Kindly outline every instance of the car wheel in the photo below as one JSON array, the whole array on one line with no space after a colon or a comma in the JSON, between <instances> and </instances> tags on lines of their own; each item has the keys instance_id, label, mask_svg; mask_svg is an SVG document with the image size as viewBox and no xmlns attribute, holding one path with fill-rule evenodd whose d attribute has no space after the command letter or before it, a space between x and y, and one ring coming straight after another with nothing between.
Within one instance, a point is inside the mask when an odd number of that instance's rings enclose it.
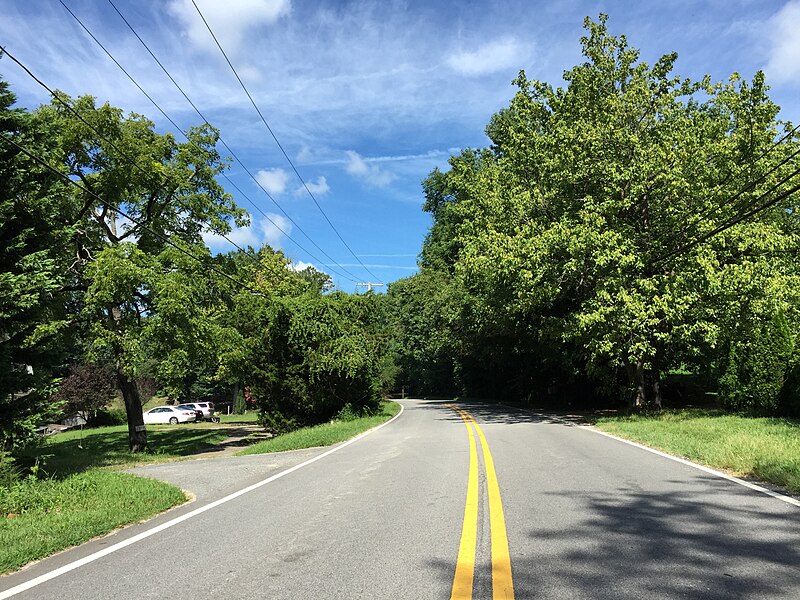
<instances>
[{"instance_id":1,"label":"car wheel","mask_svg":"<svg viewBox=\"0 0 800 600\"><path fill-rule=\"evenodd\" d=\"M178 420L176 416L175 418L174 416L169 419L169 423L173 425L174 425L178 424Z\"/></svg>"}]
</instances>

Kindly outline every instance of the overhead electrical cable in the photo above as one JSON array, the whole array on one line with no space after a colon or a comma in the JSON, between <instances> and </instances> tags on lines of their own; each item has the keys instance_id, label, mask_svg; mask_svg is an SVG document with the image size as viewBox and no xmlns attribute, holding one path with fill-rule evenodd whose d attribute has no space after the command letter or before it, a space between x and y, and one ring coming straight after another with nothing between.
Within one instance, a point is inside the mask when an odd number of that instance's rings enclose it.
<instances>
[{"instance_id":1,"label":"overhead electrical cable","mask_svg":"<svg viewBox=\"0 0 800 600\"><path fill-rule=\"evenodd\" d=\"M151 174L140 166L136 161L117 146L112 140L105 136L90 123L71 105L60 95L39 78L23 63L4 47L0 45L0 51L7 56L29 75L34 81L50 93L51 96L63 106L72 114L88 127L101 139L106 142L122 157L131 165L147 177ZM215 233L223 238L236 248L243 252L257 264L263 267L255 256L249 253L226 235L221 233ZM162 188L169 183L170 178L166 177L160 185ZM279 273L273 269L267 269L274 275ZM96 107L92 108L96 111Z\"/></svg>"},{"instance_id":2,"label":"overhead electrical cable","mask_svg":"<svg viewBox=\"0 0 800 600\"><path fill-rule=\"evenodd\" d=\"M145 225L118 207L105 200L93 191L71 178L65 173L54 167L28 149L2 133L0 133L0 139L15 147L21 152L48 170L102 203L116 213L146 230L165 243L201 264L206 269L215 272L241 287L259 295L263 295L257 289L208 263L202 258L177 244L169 237L154 229Z\"/></svg>"},{"instance_id":3,"label":"overhead electrical cable","mask_svg":"<svg viewBox=\"0 0 800 600\"><path fill-rule=\"evenodd\" d=\"M265 126L301 183L303 187L315 204L338 238L356 260L372 277L381 281L360 259L341 235L316 198L301 175L275 134L230 60L200 9L194 0L191 0L198 14L202 20L233 73Z\"/></svg>"},{"instance_id":4,"label":"overhead electrical cable","mask_svg":"<svg viewBox=\"0 0 800 600\"><path fill-rule=\"evenodd\" d=\"M126 76L142 93L161 114L179 132L192 144L196 145L183 130L160 106L87 27L82 21L63 1L59 0L60 3L70 15ZM329 259L333 260L285 211L254 176L220 135L219 140L231 154L236 162L242 167L256 184L296 228L317 248ZM246 195L244 195L246 200L285 237L319 264L324 262L317 257L289 235L286 231ZM335 269L331 268L334 273L352 282L358 281L355 275L343 269L349 276ZM195 109L205 122L209 122L195 107Z\"/></svg>"},{"instance_id":5,"label":"overhead electrical cable","mask_svg":"<svg viewBox=\"0 0 800 600\"><path fill-rule=\"evenodd\" d=\"M651 262L652 266L675 256L682 254L716 235L753 216L775 205L800 190L800 183L780 193L775 197L768 201L758 206L755 204L774 191L780 186L792 180L800 174L800 167L779 182L774 185L768 190L760 195L746 206L740 209L748 212L740 213L732 218L696 239L676 249L658 257Z\"/></svg>"},{"instance_id":6,"label":"overhead electrical cable","mask_svg":"<svg viewBox=\"0 0 800 600\"><path fill-rule=\"evenodd\" d=\"M791 154L775 165L769 170L750 182L742 188L734 195L718 205L710 207L702 212L694 218L692 223L688 223L682 228L681 233L685 233L689 226L698 224L701 220L715 213L717 213L727 206L733 204L736 199L748 192L753 190L755 186L784 165L789 162L800 153L800 147ZM773 144L767 152L762 153L762 155L755 159L754 163L759 161L776 148L778 144ZM800 124L788 134L783 139L798 129Z\"/></svg>"},{"instance_id":7,"label":"overhead electrical cable","mask_svg":"<svg viewBox=\"0 0 800 600\"><path fill-rule=\"evenodd\" d=\"M203 121L210 123L205 116L150 48L124 15L117 7L112 0L107 0L114 10L179 92ZM331 260L335 260L309 236L292 218L249 170L220 135L220 141L236 162L240 165L256 184L294 226L324 255ZM282 228L263 212L261 213L283 234L292 241L297 244ZM356 275L344 268L339 267L349 275L343 277L353 282L357 281ZM305 252L315 261L322 263L316 256L298 244L299 248ZM337 270L331 269L337 274L342 276ZM251 200L247 198L251 204L255 205Z\"/></svg>"}]
</instances>

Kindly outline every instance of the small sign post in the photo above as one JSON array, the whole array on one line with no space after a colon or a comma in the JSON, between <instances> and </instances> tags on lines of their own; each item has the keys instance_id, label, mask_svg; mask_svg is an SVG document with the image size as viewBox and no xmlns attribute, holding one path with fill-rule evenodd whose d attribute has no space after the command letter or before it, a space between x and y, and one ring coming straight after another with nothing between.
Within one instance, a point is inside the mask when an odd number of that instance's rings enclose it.
<instances>
[{"instance_id":1,"label":"small sign post","mask_svg":"<svg viewBox=\"0 0 800 600\"><path fill-rule=\"evenodd\" d=\"M146 430L146 426L144 425L136 425L135 427L135 431L138 432L144 431Z\"/></svg>"}]
</instances>

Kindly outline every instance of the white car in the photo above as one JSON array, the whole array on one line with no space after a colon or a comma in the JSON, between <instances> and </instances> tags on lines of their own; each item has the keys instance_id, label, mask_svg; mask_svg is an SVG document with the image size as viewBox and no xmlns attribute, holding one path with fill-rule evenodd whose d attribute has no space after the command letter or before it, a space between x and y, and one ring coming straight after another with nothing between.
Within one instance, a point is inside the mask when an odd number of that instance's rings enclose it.
<instances>
[{"instance_id":1,"label":"white car","mask_svg":"<svg viewBox=\"0 0 800 600\"><path fill-rule=\"evenodd\" d=\"M211 420L214 415L215 409L213 402L195 402L193 403L183 403L178 405L178 408L185 408L189 410L200 410L203 415L203 419Z\"/></svg>"},{"instance_id":2,"label":"white car","mask_svg":"<svg viewBox=\"0 0 800 600\"><path fill-rule=\"evenodd\" d=\"M197 415L194 411L184 410L180 408L168 406L159 406L143 413L143 419L145 424L175 424L196 421Z\"/></svg>"}]
</instances>

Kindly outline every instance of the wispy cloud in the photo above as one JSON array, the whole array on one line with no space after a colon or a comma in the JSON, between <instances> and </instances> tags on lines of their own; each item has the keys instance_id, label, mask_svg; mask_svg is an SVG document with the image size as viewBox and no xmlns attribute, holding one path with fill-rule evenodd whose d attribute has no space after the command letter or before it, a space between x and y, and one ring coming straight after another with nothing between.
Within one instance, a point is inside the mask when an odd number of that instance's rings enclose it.
<instances>
[{"instance_id":1,"label":"wispy cloud","mask_svg":"<svg viewBox=\"0 0 800 600\"><path fill-rule=\"evenodd\" d=\"M800 0L795 0L788 3L768 21L766 28L772 44L770 55L765 70L772 80L779 82L785 82L800 81Z\"/></svg>"},{"instance_id":2,"label":"wispy cloud","mask_svg":"<svg viewBox=\"0 0 800 600\"><path fill-rule=\"evenodd\" d=\"M233 2L221 2L217 0L195 0L198 6L226 51L236 52L240 47L244 36L247 30L263 25L270 25L291 12L291 0L237 0ZM182 26L184 34L195 47L217 53L216 45L194 6L191 0L171 0L167 6L169 13L177 19Z\"/></svg>"},{"instance_id":3,"label":"wispy cloud","mask_svg":"<svg viewBox=\"0 0 800 600\"><path fill-rule=\"evenodd\" d=\"M519 69L525 66L525 62L530 52L528 48L513 38L509 37L487 43L473 50L460 50L450 55L446 61L449 67L459 73L469 76L480 76L514 68Z\"/></svg>"},{"instance_id":4,"label":"wispy cloud","mask_svg":"<svg viewBox=\"0 0 800 600\"><path fill-rule=\"evenodd\" d=\"M280 168L271 169L261 170L256 173L255 177L259 184L267 190L271 195L282 195L286 189L289 178L289 173Z\"/></svg>"},{"instance_id":5,"label":"wispy cloud","mask_svg":"<svg viewBox=\"0 0 800 600\"><path fill-rule=\"evenodd\" d=\"M348 160L345 167L347 172L354 177L373 187L384 187L393 181L396 177L393 173L374 164L369 164L356 152L352 150L347 151Z\"/></svg>"}]
</instances>

